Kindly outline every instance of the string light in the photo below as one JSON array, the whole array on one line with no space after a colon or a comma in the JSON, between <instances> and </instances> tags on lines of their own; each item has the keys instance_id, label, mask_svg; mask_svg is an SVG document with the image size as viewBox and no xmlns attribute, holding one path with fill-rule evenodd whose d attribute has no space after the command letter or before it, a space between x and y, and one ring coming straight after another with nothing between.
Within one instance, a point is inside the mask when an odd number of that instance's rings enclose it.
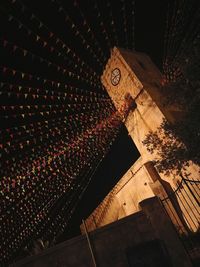
<instances>
[{"instance_id":1,"label":"string light","mask_svg":"<svg viewBox=\"0 0 200 267\"><path fill-rule=\"evenodd\" d=\"M168 12L166 22L166 28L164 44L164 48L163 67L165 83L168 82L175 82L179 79L183 79L184 73L183 69L184 69L188 62L188 58L191 58L195 48L199 45L199 28L198 24L199 16L199 11L200 9L198 4L195 0L191 2L183 0L177 0L172 4L168 3Z\"/></svg>"},{"instance_id":2,"label":"string light","mask_svg":"<svg viewBox=\"0 0 200 267\"><path fill-rule=\"evenodd\" d=\"M1 99L0 116L0 152L2 157L0 171L1 175L0 184L0 230L2 234L2 241L0 245L0 265L9 264L25 247L30 248L33 240L40 238L46 240L55 239L62 232L69 222L78 203L91 180L97 167L110 149L120 130L123 112L117 112L100 81L100 76L106 63L112 47L123 42L125 35L127 48L132 46L133 39L129 38L128 25L131 21L131 33L133 37L133 13L126 0L120 2L123 8L123 16L122 20L125 33L121 35L117 31L115 14L110 1L102 2L94 1L94 5L82 4L78 1L70 1L67 5L62 1L58 0L46 1L47 8L58 20L57 30L42 14L40 6L34 0L31 4L18 0L8 0L0 6L1 20L7 29L0 39L0 49L3 53L0 69L0 95ZM104 13L105 9L109 18L105 19ZM130 19L125 16L129 10ZM91 12L87 12L88 7Z\"/></svg>"},{"instance_id":3,"label":"string light","mask_svg":"<svg viewBox=\"0 0 200 267\"><path fill-rule=\"evenodd\" d=\"M76 69L80 71L81 70L80 66L84 67L90 75L91 77L95 77L96 82L97 80L97 73L95 73L93 69L74 52L72 48L67 45L58 37L57 37L55 33L51 32L47 26L34 14L22 3L20 1L16 1L12 4L17 4L19 5L17 10L19 13L19 9L22 13L22 15L26 14L29 11L31 14L29 18L30 22L37 25L37 30L38 32L36 33L25 25L18 19L17 19L13 16L8 16L9 21L12 22L17 23L19 29L24 29L26 33L27 34L32 36L34 40L35 41L39 44L41 44L43 48L47 49L52 53L56 53L56 54L59 58L65 59L65 62L70 63L70 68L72 68L76 67ZM44 37L43 38L44 32L45 31L46 33ZM76 62L79 64L74 64L74 62Z\"/></svg>"}]
</instances>

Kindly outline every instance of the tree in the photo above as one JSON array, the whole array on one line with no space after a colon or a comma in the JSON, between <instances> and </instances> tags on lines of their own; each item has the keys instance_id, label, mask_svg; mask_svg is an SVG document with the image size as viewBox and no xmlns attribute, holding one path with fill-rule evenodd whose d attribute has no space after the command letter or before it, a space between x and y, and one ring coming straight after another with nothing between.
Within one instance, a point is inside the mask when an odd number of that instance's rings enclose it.
<instances>
[{"instance_id":1,"label":"tree","mask_svg":"<svg viewBox=\"0 0 200 267\"><path fill-rule=\"evenodd\" d=\"M199 81L200 73L200 53L199 49L194 49L191 54L185 55L184 59L179 62L179 71L181 74L179 78L164 85L163 88L164 95L168 95L165 100L165 105L170 105L172 104L177 106L184 111L184 115L182 119L173 124L171 124L164 119L162 123L155 132L149 132L143 143L147 148L150 153L152 153L156 150L158 156L155 161L155 165L159 171L168 175L171 172L179 173L183 171L190 161L200 166L200 79Z\"/></svg>"}]
</instances>

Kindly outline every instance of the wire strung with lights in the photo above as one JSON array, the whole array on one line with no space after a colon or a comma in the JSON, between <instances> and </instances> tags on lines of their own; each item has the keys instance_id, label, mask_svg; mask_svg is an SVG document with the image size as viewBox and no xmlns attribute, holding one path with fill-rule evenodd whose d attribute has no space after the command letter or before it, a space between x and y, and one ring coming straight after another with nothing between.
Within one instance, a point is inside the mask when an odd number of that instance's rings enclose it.
<instances>
[{"instance_id":1,"label":"wire strung with lights","mask_svg":"<svg viewBox=\"0 0 200 267\"><path fill-rule=\"evenodd\" d=\"M100 82L100 76L113 46L121 46L125 48L134 49L135 1L125 0L92 1L87 0L83 1L45 0L41 1L15 0L2 0L0 6L0 24L4 25L0 39L0 48L2 52L0 71L0 126L1 167L0 196L1 203L0 212L0 230L2 234L2 241L0 245L1 265L6 264L16 258L17 254L25 248L30 247L33 240L40 238L44 240L54 240L61 233L68 224L95 171L111 147L120 130L124 107L122 102L122 113L117 112ZM168 14L163 65L165 80L170 81L179 77L183 57L199 37L196 25L197 19L197 12L184 0L179 0L173 5ZM186 35L178 32L184 28L189 30ZM191 13L195 14L190 24L189 17Z\"/></svg>"},{"instance_id":2,"label":"wire strung with lights","mask_svg":"<svg viewBox=\"0 0 200 267\"><path fill-rule=\"evenodd\" d=\"M110 100L103 90L98 77L99 70L95 70L91 62L87 63L82 57L58 37L32 12L20 1L7 1L6 8L1 9L2 18L7 24L10 31L3 36L0 41L1 48L4 52L1 69L1 76L0 93L2 101L1 110L1 133L2 139L1 146L3 159L1 163L2 167L1 190L0 196L2 205L0 211L2 239L1 250L1 257L3 263L9 261L18 254L19 249L31 246L32 241L39 237L45 239L54 239L67 225L80 197L86 189L94 170L110 148L117 135L121 125L121 117L115 110ZM63 14L65 22L72 31L72 35L78 36L90 56L100 64L99 58L106 62L106 56L100 48L92 30L81 12L85 23L81 29L73 22L60 2L52 1L58 8L58 12ZM18 37L13 37L14 31L18 32ZM82 36L80 32L88 31L86 35ZM95 48L91 47L88 42L93 43ZM76 11L79 6L75 5Z\"/></svg>"},{"instance_id":3,"label":"wire strung with lights","mask_svg":"<svg viewBox=\"0 0 200 267\"><path fill-rule=\"evenodd\" d=\"M175 82L179 79L184 78L184 69L187 64L192 60L196 51L200 44L199 14L200 10L199 1L194 0L190 1L184 0L180 0L172 2L174 3L169 2L168 7L168 12L166 22L165 41L164 39L165 46L165 50L163 60L163 68L165 80L167 82Z\"/></svg>"},{"instance_id":4,"label":"wire strung with lights","mask_svg":"<svg viewBox=\"0 0 200 267\"><path fill-rule=\"evenodd\" d=\"M17 26L18 32L23 32L22 39L24 34L36 43L37 49L43 56L38 55L27 47L22 47L19 43L15 44L11 37L1 39L1 48L4 52L5 64L2 68L2 79L0 93L3 104L1 108L1 123L3 127L1 131L2 140L1 145L3 159L1 163L3 168L1 182L1 232L3 233L1 247L1 259L5 262L11 259L17 251L30 243L35 238L49 236L53 237L66 224L67 220L63 220L67 211L71 212L74 208L73 204L83 190L87 186L91 171L104 156L116 136L120 121L115 126L109 118L115 111L109 99L104 93L81 89L77 84L73 85L73 80L79 80L79 84L84 84L83 88L95 86L101 88L96 78L96 73L82 60L74 53L51 32L46 31L46 39L40 33L44 27L43 23L39 21L35 15L31 13L30 20L31 24L38 23L37 34L31 29L31 25L27 26L12 15L5 16L3 11L4 18L6 18L10 27ZM43 74L31 69L31 72L24 71L32 61L34 65L41 65L46 70L53 68L55 80L47 78ZM6 65L11 56L15 62L24 58L25 66L21 67ZM27 10L25 6L18 1L11 1L14 5L19 4L22 18ZM44 49L51 53L51 57L43 57ZM50 44L54 37L56 46ZM61 206L60 201L64 197L65 201ZM50 214L57 214L57 219ZM44 228L49 224L48 230ZM57 48L61 42L61 48ZM59 210L55 207L60 206Z\"/></svg>"}]
</instances>

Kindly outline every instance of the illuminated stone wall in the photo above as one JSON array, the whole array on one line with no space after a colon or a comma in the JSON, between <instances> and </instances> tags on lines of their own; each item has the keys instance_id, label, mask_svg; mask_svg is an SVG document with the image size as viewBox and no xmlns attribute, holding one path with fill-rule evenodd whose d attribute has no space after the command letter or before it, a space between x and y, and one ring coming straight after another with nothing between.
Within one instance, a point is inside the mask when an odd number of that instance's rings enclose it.
<instances>
[{"instance_id":1,"label":"illuminated stone wall","mask_svg":"<svg viewBox=\"0 0 200 267\"><path fill-rule=\"evenodd\" d=\"M167 197L167 193L165 189L166 185L171 188L169 183L165 182L164 186L160 181L161 177L156 177L159 173L151 173L150 168L152 164L151 162L147 162L146 164L142 164L142 159L141 156L125 174L100 204L86 220L87 229L91 231L102 226L113 222L134 213L139 211L140 209L139 203L143 200L155 196L157 196L163 199ZM171 208L174 214L176 213L172 206ZM80 227L83 233L83 226ZM179 225L183 224L179 221L178 221ZM183 228L182 226L182 231L184 231Z\"/></svg>"},{"instance_id":2,"label":"illuminated stone wall","mask_svg":"<svg viewBox=\"0 0 200 267\"><path fill-rule=\"evenodd\" d=\"M173 115L170 109L166 108L162 103L162 96L160 86L162 75L152 62L149 57L141 53L132 53L122 49L114 48L101 78L102 82L111 98L116 108L121 112L123 112L123 107L125 104L125 98L126 94L130 94L137 106L134 110L129 112L128 116L124 122L127 128L128 132L140 153L143 164L147 161L151 161L155 159L156 154L150 154L142 142L150 131L155 131L160 125L163 119L165 118L170 121L173 121ZM112 71L117 68L121 73L121 78L118 84L114 86L111 81Z\"/></svg>"},{"instance_id":3,"label":"illuminated stone wall","mask_svg":"<svg viewBox=\"0 0 200 267\"><path fill-rule=\"evenodd\" d=\"M127 51L122 49L114 48L112 52L101 79L116 108L122 115L123 120L127 128L128 132L140 153L141 156L127 172L108 195L89 217L86 221L89 230L91 230L112 222L138 211L139 209L139 202L145 199L155 195L163 199L167 198L177 187L177 185L180 181L180 177L175 175L167 176L158 173L151 163L158 156L155 150L155 154L150 154L142 142L150 131L155 131L160 125L164 118L171 122L175 122L178 110L172 106L167 107L161 102L164 97L161 87L162 75L153 63L149 57L141 53ZM184 183L182 187L183 194L180 195L179 199L175 199L174 203L169 202L167 208L169 213L172 214L174 224L178 225L180 232L184 232L185 217L187 222L193 231L197 231L200 219L198 213L199 208L196 202L190 206L182 207L182 203L187 202L187 198L191 203L191 193ZM123 119L123 112L126 105L126 97L128 93L136 103L134 107ZM198 168L193 165L188 168L195 179L199 179ZM113 85L113 70L117 69L121 76L118 76ZM176 207L176 212L174 209L174 204ZM176 216L178 212L180 216ZM181 208L184 214L182 215Z\"/></svg>"},{"instance_id":4,"label":"illuminated stone wall","mask_svg":"<svg viewBox=\"0 0 200 267\"><path fill-rule=\"evenodd\" d=\"M96 230L88 233L88 240L85 234L81 236L66 241L46 250L40 254L30 257L24 259L10 266L17 267L59 267L63 266L72 267L86 267L93 266L116 267L139 266L138 261L143 266L155 266L160 266L167 267L171 266L182 267L191 267L192 265L188 256L165 211L158 198L153 197L141 202L140 201L141 211ZM92 254L94 260L92 262Z\"/></svg>"}]
</instances>

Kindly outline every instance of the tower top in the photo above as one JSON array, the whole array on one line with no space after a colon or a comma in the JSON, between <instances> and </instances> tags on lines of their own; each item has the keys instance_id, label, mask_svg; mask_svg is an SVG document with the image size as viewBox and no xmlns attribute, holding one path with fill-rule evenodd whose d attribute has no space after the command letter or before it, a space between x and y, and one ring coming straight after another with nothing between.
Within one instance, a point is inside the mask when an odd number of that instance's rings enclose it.
<instances>
[{"instance_id":1,"label":"tower top","mask_svg":"<svg viewBox=\"0 0 200 267\"><path fill-rule=\"evenodd\" d=\"M127 50L120 48L114 47L111 51L111 56L107 63L102 76L101 75L101 80L103 84L114 103L115 107L119 110L123 102L126 95L129 94L134 100L142 89L150 91L152 87L160 87L162 76L158 68L154 65L149 56L148 56L143 53ZM152 93L153 95L155 90L154 89Z\"/></svg>"},{"instance_id":2,"label":"tower top","mask_svg":"<svg viewBox=\"0 0 200 267\"><path fill-rule=\"evenodd\" d=\"M137 78L142 82L156 82L161 81L162 77L161 73L160 72L153 62L151 61L150 57L145 54L141 52L131 51L131 50L115 47L111 50L111 56L107 63L107 64L103 73L102 78L106 73L110 66L114 63L119 63L119 62L125 66L126 66L127 70L134 72Z\"/></svg>"}]
</instances>

